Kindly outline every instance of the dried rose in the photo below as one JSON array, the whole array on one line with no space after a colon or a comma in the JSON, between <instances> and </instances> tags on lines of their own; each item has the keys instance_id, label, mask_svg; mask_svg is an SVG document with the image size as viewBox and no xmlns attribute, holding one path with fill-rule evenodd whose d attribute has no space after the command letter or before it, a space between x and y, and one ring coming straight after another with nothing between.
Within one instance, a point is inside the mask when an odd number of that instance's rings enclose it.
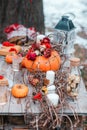
<instances>
[{"instance_id":1,"label":"dried rose","mask_svg":"<svg viewBox=\"0 0 87 130\"><path fill-rule=\"evenodd\" d=\"M41 45L45 45L47 49L48 48L51 48L50 39L47 37L43 38L43 40L41 41Z\"/></svg>"},{"instance_id":2,"label":"dried rose","mask_svg":"<svg viewBox=\"0 0 87 130\"><path fill-rule=\"evenodd\" d=\"M35 78L31 81L31 83L34 87L35 86L39 83L39 79Z\"/></svg>"},{"instance_id":3,"label":"dried rose","mask_svg":"<svg viewBox=\"0 0 87 130\"><path fill-rule=\"evenodd\" d=\"M47 43L43 44L47 47L45 48L51 48L51 44L49 43Z\"/></svg>"},{"instance_id":4,"label":"dried rose","mask_svg":"<svg viewBox=\"0 0 87 130\"><path fill-rule=\"evenodd\" d=\"M47 48L44 52L44 56L47 58L51 56L51 49Z\"/></svg>"},{"instance_id":5,"label":"dried rose","mask_svg":"<svg viewBox=\"0 0 87 130\"><path fill-rule=\"evenodd\" d=\"M34 86L35 86L39 83L39 79L38 78L34 78L34 76L30 75L28 78L29 82Z\"/></svg>"},{"instance_id":6,"label":"dried rose","mask_svg":"<svg viewBox=\"0 0 87 130\"><path fill-rule=\"evenodd\" d=\"M28 60L33 60L34 61L35 60L37 55L35 54L37 53L32 52L28 52L27 57Z\"/></svg>"},{"instance_id":7,"label":"dried rose","mask_svg":"<svg viewBox=\"0 0 87 130\"><path fill-rule=\"evenodd\" d=\"M45 39L44 37L42 41L45 43L50 43L50 39L47 37L45 37Z\"/></svg>"}]
</instances>

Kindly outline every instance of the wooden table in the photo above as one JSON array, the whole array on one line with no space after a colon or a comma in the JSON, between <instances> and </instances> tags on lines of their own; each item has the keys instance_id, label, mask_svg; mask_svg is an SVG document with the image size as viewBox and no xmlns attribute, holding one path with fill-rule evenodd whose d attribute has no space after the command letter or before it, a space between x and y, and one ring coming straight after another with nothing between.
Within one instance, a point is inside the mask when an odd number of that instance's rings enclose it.
<instances>
[{"instance_id":1,"label":"wooden table","mask_svg":"<svg viewBox=\"0 0 87 130\"><path fill-rule=\"evenodd\" d=\"M25 114L26 104L27 99L28 99L32 102L31 96L32 88L28 83L29 91L29 93L27 97L25 98L20 99L13 97L9 88L8 86L8 101L5 105L1 106L0 107L0 115L23 115ZM73 103L73 101L69 101L69 102L75 109L76 113L81 114L79 115L86 114L87 114L87 94L83 80L81 79L80 89L79 90L79 94L77 98L77 101L76 99ZM12 85L13 85L11 81L13 73L14 73L12 70L12 66L8 64L4 61L4 57L0 56L0 72L4 74L8 77L9 83L10 85L10 81ZM16 73L14 74L16 79L15 79L14 83L23 83L23 74L25 70L24 68L23 70L19 72L14 72ZM34 112L34 113L38 112L38 105L36 104L31 103L31 107L29 111ZM73 114L72 111L68 110L69 109L64 109L64 113L70 114L71 115ZM10 87L12 87L11 85Z\"/></svg>"},{"instance_id":2,"label":"wooden table","mask_svg":"<svg viewBox=\"0 0 87 130\"><path fill-rule=\"evenodd\" d=\"M8 92L8 100L5 105L0 105L0 116L24 116L26 113L26 104L29 99L31 103L29 110L28 108L28 112L39 113L40 109L41 110L38 103L34 104L31 97L32 97L31 92L32 94L32 88L30 84L27 84L29 88L29 92L27 97L19 99L12 96L11 91L11 87L16 83L23 83L23 75L25 71L25 77L26 75L27 69L22 69L22 70L17 72L13 72L12 67L13 66L6 63L4 58L6 57L0 56L0 74L4 74L8 79L9 83ZM77 114L82 116L87 115L87 94L83 80L81 78L81 83L79 87L79 94L77 98L77 100L71 101L73 100L69 100L69 103L74 109ZM73 111L69 109L64 108L63 111L63 113L73 116ZM14 79L14 83L13 82L13 77ZM61 113L62 112L58 113L61 114Z\"/></svg>"}]
</instances>

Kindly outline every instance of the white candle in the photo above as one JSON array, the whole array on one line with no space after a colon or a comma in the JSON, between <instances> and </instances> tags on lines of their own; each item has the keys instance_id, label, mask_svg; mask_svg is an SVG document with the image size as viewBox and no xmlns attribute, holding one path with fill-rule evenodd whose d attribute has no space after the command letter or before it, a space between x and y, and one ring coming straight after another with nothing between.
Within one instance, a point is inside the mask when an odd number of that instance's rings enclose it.
<instances>
[{"instance_id":1,"label":"white candle","mask_svg":"<svg viewBox=\"0 0 87 130\"><path fill-rule=\"evenodd\" d=\"M48 93L53 92L55 93L56 86L55 85L51 85L47 87Z\"/></svg>"},{"instance_id":2,"label":"white candle","mask_svg":"<svg viewBox=\"0 0 87 130\"><path fill-rule=\"evenodd\" d=\"M49 86L47 88L48 92L47 97L49 99L50 103L50 105L53 104L51 105L57 106L59 101L59 95L55 93L56 86L54 85Z\"/></svg>"},{"instance_id":3,"label":"white candle","mask_svg":"<svg viewBox=\"0 0 87 130\"><path fill-rule=\"evenodd\" d=\"M50 102L50 106L51 104L54 105L56 107L58 105L59 99L59 95L55 93L49 93L51 94L47 94L47 98L48 98Z\"/></svg>"},{"instance_id":4,"label":"white candle","mask_svg":"<svg viewBox=\"0 0 87 130\"><path fill-rule=\"evenodd\" d=\"M51 85L54 84L55 74L55 72L53 71L47 71L46 74L46 79L50 80L49 81L49 84L47 85Z\"/></svg>"}]
</instances>

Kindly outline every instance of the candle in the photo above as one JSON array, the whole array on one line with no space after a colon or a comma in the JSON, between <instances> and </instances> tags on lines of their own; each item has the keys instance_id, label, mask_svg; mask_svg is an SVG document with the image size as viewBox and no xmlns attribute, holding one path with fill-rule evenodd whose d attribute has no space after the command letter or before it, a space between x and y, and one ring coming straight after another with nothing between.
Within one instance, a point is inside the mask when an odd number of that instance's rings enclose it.
<instances>
[{"instance_id":1,"label":"candle","mask_svg":"<svg viewBox=\"0 0 87 130\"><path fill-rule=\"evenodd\" d=\"M56 107L58 105L59 99L59 95L55 93L49 93L48 95L47 93L47 98L48 98L50 102L50 106L51 104L54 105Z\"/></svg>"},{"instance_id":2,"label":"candle","mask_svg":"<svg viewBox=\"0 0 87 130\"><path fill-rule=\"evenodd\" d=\"M57 106L59 101L59 95L55 93L56 86L54 85L49 86L47 88L48 92L47 97L50 102L50 106L52 103L52 105Z\"/></svg>"},{"instance_id":3,"label":"candle","mask_svg":"<svg viewBox=\"0 0 87 130\"><path fill-rule=\"evenodd\" d=\"M46 79L50 80L49 81L49 84L47 85L51 85L54 84L55 74L55 72L53 71L47 71L46 74Z\"/></svg>"}]
</instances>

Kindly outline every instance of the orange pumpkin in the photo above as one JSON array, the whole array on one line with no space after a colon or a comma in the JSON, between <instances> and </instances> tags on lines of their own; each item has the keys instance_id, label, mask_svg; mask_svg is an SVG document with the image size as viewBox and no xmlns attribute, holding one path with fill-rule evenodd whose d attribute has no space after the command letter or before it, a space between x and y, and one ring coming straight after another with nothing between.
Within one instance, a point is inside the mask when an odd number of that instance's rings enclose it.
<instances>
[{"instance_id":1,"label":"orange pumpkin","mask_svg":"<svg viewBox=\"0 0 87 130\"><path fill-rule=\"evenodd\" d=\"M23 57L21 64L22 67L25 67L25 57Z\"/></svg>"},{"instance_id":2,"label":"orange pumpkin","mask_svg":"<svg viewBox=\"0 0 87 130\"><path fill-rule=\"evenodd\" d=\"M12 95L17 98L22 98L27 96L29 90L27 86L24 84L18 84L14 85L11 91Z\"/></svg>"},{"instance_id":3,"label":"orange pumpkin","mask_svg":"<svg viewBox=\"0 0 87 130\"><path fill-rule=\"evenodd\" d=\"M32 61L33 60L28 60L26 57L24 60L24 64L26 68L30 71L36 71L38 69L45 72L49 70L51 70L55 71L59 69L60 67L61 62L59 54L58 55L57 51L52 51L51 54L52 55L48 58L43 57L45 56L38 56L37 55L36 60Z\"/></svg>"},{"instance_id":4,"label":"orange pumpkin","mask_svg":"<svg viewBox=\"0 0 87 130\"><path fill-rule=\"evenodd\" d=\"M12 60L13 54L8 54L7 56L6 54L5 60L6 62L11 64L12 62Z\"/></svg>"}]
</instances>

